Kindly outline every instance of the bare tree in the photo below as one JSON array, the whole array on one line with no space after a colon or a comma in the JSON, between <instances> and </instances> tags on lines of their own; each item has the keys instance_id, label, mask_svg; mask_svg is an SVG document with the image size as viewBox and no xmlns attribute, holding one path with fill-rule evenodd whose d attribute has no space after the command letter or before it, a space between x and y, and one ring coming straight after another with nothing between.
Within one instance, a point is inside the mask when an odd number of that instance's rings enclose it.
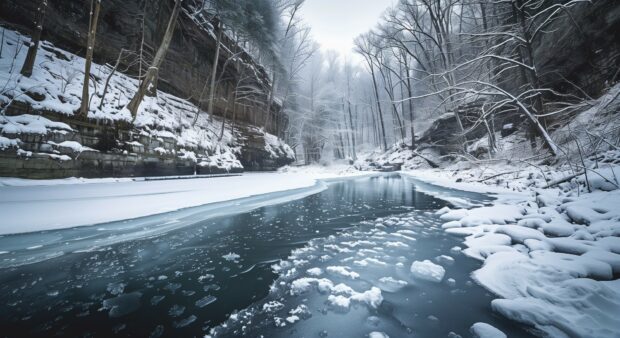
<instances>
[{"instance_id":1,"label":"bare tree","mask_svg":"<svg viewBox=\"0 0 620 338\"><path fill-rule=\"evenodd\" d=\"M381 107L379 93L375 71L376 65L375 61L379 52L379 51L373 43L371 34L367 33L359 37L355 41L355 51L363 56L366 62L366 64L371 74L373 88L377 106L382 138L382 145L384 150L388 149L382 110Z\"/></svg>"},{"instance_id":2,"label":"bare tree","mask_svg":"<svg viewBox=\"0 0 620 338\"><path fill-rule=\"evenodd\" d=\"M164 60L166 54L172 39L181 6L183 0L175 0L175 4L171 15L169 19L166 31L152 63L147 71L131 101L129 103L127 107L131 113L133 120L135 121L139 107L145 96L152 85L154 80L157 78L159 69Z\"/></svg>"},{"instance_id":3,"label":"bare tree","mask_svg":"<svg viewBox=\"0 0 620 338\"><path fill-rule=\"evenodd\" d=\"M79 116L83 117L87 117L88 115L90 101L89 92L89 82L91 74L90 73L92 62L95 44L97 26L101 5L101 0L91 0L89 19L89 25L87 43L87 49L85 61L85 66L81 105L79 111Z\"/></svg>"},{"instance_id":4,"label":"bare tree","mask_svg":"<svg viewBox=\"0 0 620 338\"><path fill-rule=\"evenodd\" d=\"M33 69L43 28L43 23L47 6L48 5L47 0L41 0L35 15L34 26L32 33L31 41L29 47L21 72L22 76L31 77Z\"/></svg>"}]
</instances>

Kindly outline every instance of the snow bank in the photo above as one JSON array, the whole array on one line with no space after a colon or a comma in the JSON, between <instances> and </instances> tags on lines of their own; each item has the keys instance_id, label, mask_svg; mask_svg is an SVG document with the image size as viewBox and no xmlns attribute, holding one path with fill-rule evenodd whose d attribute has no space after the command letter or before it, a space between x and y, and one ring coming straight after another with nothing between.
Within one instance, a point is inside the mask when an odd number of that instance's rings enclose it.
<instances>
[{"instance_id":1,"label":"snow bank","mask_svg":"<svg viewBox=\"0 0 620 338\"><path fill-rule=\"evenodd\" d=\"M470 330L474 338L507 338L506 334L494 327L486 323L480 322L473 324Z\"/></svg>"},{"instance_id":2,"label":"snow bank","mask_svg":"<svg viewBox=\"0 0 620 338\"><path fill-rule=\"evenodd\" d=\"M92 183L88 180L73 179L65 180L48 180L44 182L8 179L0 183L0 214L2 218L0 225L0 234L18 233L75 227L118 221L174 211L179 209L232 200L262 194L317 186L318 178L302 173L295 174L267 173L252 173L233 177L221 177L180 180L132 181L125 179L95 179ZM336 173L332 173L332 178L341 177ZM329 177L326 172L319 177ZM71 212L62 212L70 208Z\"/></svg>"},{"instance_id":3,"label":"snow bank","mask_svg":"<svg viewBox=\"0 0 620 338\"><path fill-rule=\"evenodd\" d=\"M584 173L554 188L541 189L550 183L571 175L571 172L548 167L544 170L527 168L505 177L478 182L482 176L492 177L502 172L512 172L516 169L500 166L454 172L418 171L415 177L433 177L433 183L456 188L462 187L466 190L491 191L499 198L494 205L472 209L442 209L436 213L445 222L442 227L449 233L465 236L465 254L483 261L483 266L471 275L478 283L502 298L491 301L493 309L512 320L534 327L549 336L594 337L620 337L620 320L616 314L620 312L620 280L614 280L620 273L620 191L616 186L619 166L609 165L594 169L597 163L592 160L587 181ZM486 337L506 337L480 322L471 328L473 336Z\"/></svg>"}]
</instances>

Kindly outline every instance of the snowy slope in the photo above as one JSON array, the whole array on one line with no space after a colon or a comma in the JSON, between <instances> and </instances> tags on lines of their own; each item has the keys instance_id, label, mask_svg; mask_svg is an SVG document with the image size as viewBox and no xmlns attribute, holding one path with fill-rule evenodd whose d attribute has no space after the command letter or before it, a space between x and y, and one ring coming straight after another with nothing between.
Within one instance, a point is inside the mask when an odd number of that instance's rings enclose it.
<instances>
[{"instance_id":1,"label":"snowy slope","mask_svg":"<svg viewBox=\"0 0 620 338\"><path fill-rule=\"evenodd\" d=\"M11 30L5 30L2 59L0 57L0 108L2 112L0 119L0 150L14 149L19 152L20 136L26 134L47 135L71 131L71 127L36 115L4 116L5 108L16 101L26 103L36 111L51 111L71 117L78 110L81 102L84 62L83 58L54 47L51 43L42 40L31 78L20 76L21 66L26 55L29 38ZM192 127L192 122L199 109L188 101L158 90L157 97L146 97L140 106L137 117L133 125L136 130L134 141L126 142L128 147L144 147L137 142L138 136L145 136L156 139L173 139L179 149L177 156L195 161L198 165L219 167L229 171L242 168L238 156L240 152L239 136L231 133L228 125L220 141L219 137L222 121L217 118L209 119L206 113L201 112L196 125ZM106 81L112 71L109 66L93 64L91 75L90 90L92 97L88 117L95 120L122 123L131 123L131 115L125 107L137 89L137 81L117 71L110 79L109 88L104 98L103 93ZM290 148L275 136L265 133L265 151L276 156L280 155L273 149L282 149L286 156L293 158L294 154ZM164 155L171 149L152 149L155 154ZM75 157L65 157L61 160L69 160ZM55 153L50 149L50 157Z\"/></svg>"}]
</instances>

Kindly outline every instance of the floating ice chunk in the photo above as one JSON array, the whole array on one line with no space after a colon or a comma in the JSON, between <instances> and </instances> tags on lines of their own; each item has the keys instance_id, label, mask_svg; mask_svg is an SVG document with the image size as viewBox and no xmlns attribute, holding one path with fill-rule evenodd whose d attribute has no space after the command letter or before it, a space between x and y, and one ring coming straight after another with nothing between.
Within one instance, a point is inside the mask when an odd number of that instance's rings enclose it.
<instances>
[{"instance_id":1,"label":"floating ice chunk","mask_svg":"<svg viewBox=\"0 0 620 338\"><path fill-rule=\"evenodd\" d=\"M295 315L292 315L288 317L287 316L286 321L287 321L292 324L295 323L295 322L300 320L300 318L299 317Z\"/></svg>"},{"instance_id":2,"label":"floating ice chunk","mask_svg":"<svg viewBox=\"0 0 620 338\"><path fill-rule=\"evenodd\" d=\"M184 311L185 313L185 306L174 304L168 311L168 315L172 316L173 317L177 317L183 314Z\"/></svg>"},{"instance_id":3,"label":"floating ice chunk","mask_svg":"<svg viewBox=\"0 0 620 338\"><path fill-rule=\"evenodd\" d=\"M362 293L358 293L351 296L351 299L360 302L364 302L373 308L377 308L382 303L383 299L382 294L380 289L376 287L372 287L371 289Z\"/></svg>"},{"instance_id":4,"label":"floating ice chunk","mask_svg":"<svg viewBox=\"0 0 620 338\"><path fill-rule=\"evenodd\" d=\"M169 283L163 288L167 290L169 290L173 295L180 287L181 289L181 284L179 283Z\"/></svg>"},{"instance_id":5,"label":"floating ice chunk","mask_svg":"<svg viewBox=\"0 0 620 338\"><path fill-rule=\"evenodd\" d=\"M140 299L142 295L140 292L134 292L132 293L124 294L116 297L104 300L102 304L104 309L109 310L109 316L112 318L117 318L126 315L135 311L140 307Z\"/></svg>"},{"instance_id":6,"label":"floating ice chunk","mask_svg":"<svg viewBox=\"0 0 620 338\"><path fill-rule=\"evenodd\" d=\"M342 245L344 245L354 248L358 246L373 246L378 244L375 242L364 240L359 240L359 241L352 242L354 241L345 242L341 242Z\"/></svg>"},{"instance_id":7,"label":"floating ice chunk","mask_svg":"<svg viewBox=\"0 0 620 338\"><path fill-rule=\"evenodd\" d=\"M263 304L263 306L262 308L264 312L271 313L275 312L283 308L284 308L284 304L281 303L277 301L270 301L270 302Z\"/></svg>"},{"instance_id":8,"label":"floating ice chunk","mask_svg":"<svg viewBox=\"0 0 620 338\"><path fill-rule=\"evenodd\" d=\"M322 275L323 272L321 268L316 267L314 268L308 269L306 272L311 276L318 276Z\"/></svg>"},{"instance_id":9,"label":"floating ice chunk","mask_svg":"<svg viewBox=\"0 0 620 338\"><path fill-rule=\"evenodd\" d=\"M216 301L217 299L217 298L211 295L208 295L196 301L195 304L197 307L202 308Z\"/></svg>"},{"instance_id":10,"label":"floating ice chunk","mask_svg":"<svg viewBox=\"0 0 620 338\"><path fill-rule=\"evenodd\" d=\"M234 262L239 260L240 256L240 255L231 252L227 254L222 256L226 261L232 261Z\"/></svg>"},{"instance_id":11,"label":"floating ice chunk","mask_svg":"<svg viewBox=\"0 0 620 338\"><path fill-rule=\"evenodd\" d=\"M409 248L409 245L406 244L399 241L389 241L384 244L386 247L397 248Z\"/></svg>"},{"instance_id":12,"label":"floating ice chunk","mask_svg":"<svg viewBox=\"0 0 620 338\"><path fill-rule=\"evenodd\" d=\"M349 309L350 303L350 299L351 298L340 295L330 295L328 298L328 302L333 306L342 310L345 309Z\"/></svg>"},{"instance_id":13,"label":"floating ice chunk","mask_svg":"<svg viewBox=\"0 0 620 338\"><path fill-rule=\"evenodd\" d=\"M423 261L416 261L412 263L410 270L414 277L420 279L424 280L438 283L442 281L445 274L445 270L442 266L435 264L428 260Z\"/></svg>"},{"instance_id":14,"label":"floating ice chunk","mask_svg":"<svg viewBox=\"0 0 620 338\"><path fill-rule=\"evenodd\" d=\"M302 259L295 259L297 260L293 260L293 265L296 266L300 266L310 263L306 260Z\"/></svg>"},{"instance_id":15,"label":"floating ice chunk","mask_svg":"<svg viewBox=\"0 0 620 338\"><path fill-rule=\"evenodd\" d=\"M435 259L438 263L448 265L450 265L454 263L454 258L450 256L446 255L441 255L435 258Z\"/></svg>"},{"instance_id":16,"label":"floating ice chunk","mask_svg":"<svg viewBox=\"0 0 620 338\"><path fill-rule=\"evenodd\" d=\"M345 294L350 295L355 293L355 292L352 288L345 284L341 283L332 288L331 290L333 294Z\"/></svg>"},{"instance_id":17,"label":"floating ice chunk","mask_svg":"<svg viewBox=\"0 0 620 338\"><path fill-rule=\"evenodd\" d=\"M417 239L406 235L398 232L396 233L392 233L391 235L395 237L402 238L411 241L417 241Z\"/></svg>"},{"instance_id":18,"label":"floating ice chunk","mask_svg":"<svg viewBox=\"0 0 620 338\"><path fill-rule=\"evenodd\" d=\"M192 315L182 320L177 322L175 321L172 325L176 328L180 328L185 327L189 325L194 322L197 318L195 315Z\"/></svg>"},{"instance_id":19,"label":"floating ice chunk","mask_svg":"<svg viewBox=\"0 0 620 338\"><path fill-rule=\"evenodd\" d=\"M306 319L312 316L307 306L303 304L302 304L297 307L296 308L289 311L290 315L298 317L298 321L300 319Z\"/></svg>"},{"instance_id":20,"label":"floating ice chunk","mask_svg":"<svg viewBox=\"0 0 620 338\"><path fill-rule=\"evenodd\" d=\"M451 278L448 278L446 282L448 286L453 287L457 284L456 283L455 279Z\"/></svg>"},{"instance_id":21,"label":"floating ice chunk","mask_svg":"<svg viewBox=\"0 0 620 338\"><path fill-rule=\"evenodd\" d=\"M162 336L164 332L164 326L162 325L157 325L150 335L149 338L158 338Z\"/></svg>"},{"instance_id":22,"label":"floating ice chunk","mask_svg":"<svg viewBox=\"0 0 620 338\"><path fill-rule=\"evenodd\" d=\"M370 333L369 333L368 337L371 338L389 338L389 337L386 333L382 332L374 331Z\"/></svg>"},{"instance_id":23,"label":"floating ice chunk","mask_svg":"<svg viewBox=\"0 0 620 338\"><path fill-rule=\"evenodd\" d=\"M155 306L156 305L162 301L165 297L164 295L155 295L157 296L153 296L150 301L151 305Z\"/></svg>"},{"instance_id":24,"label":"floating ice chunk","mask_svg":"<svg viewBox=\"0 0 620 338\"><path fill-rule=\"evenodd\" d=\"M498 329L486 323L478 322L471 326L470 330L474 338L507 338L507 335Z\"/></svg>"},{"instance_id":25,"label":"floating ice chunk","mask_svg":"<svg viewBox=\"0 0 620 338\"><path fill-rule=\"evenodd\" d=\"M119 282L115 282L113 283L109 283L107 286L107 291L111 293L113 295L118 295L122 294L127 284L125 283Z\"/></svg>"},{"instance_id":26,"label":"floating ice chunk","mask_svg":"<svg viewBox=\"0 0 620 338\"><path fill-rule=\"evenodd\" d=\"M359 278L360 276L359 274L353 271L349 271L347 267L339 266L330 266L326 268L327 271L334 274L339 274L339 275L353 279Z\"/></svg>"},{"instance_id":27,"label":"floating ice chunk","mask_svg":"<svg viewBox=\"0 0 620 338\"><path fill-rule=\"evenodd\" d=\"M274 325L277 327L285 327L286 325L286 321L283 319L279 317L274 317Z\"/></svg>"},{"instance_id":28,"label":"floating ice chunk","mask_svg":"<svg viewBox=\"0 0 620 338\"><path fill-rule=\"evenodd\" d=\"M369 264L370 263L378 265L386 265L388 264L375 258L369 257L362 260L352 262L356 265L361 266L368 266Z\"/></svg>"},{"instance_id":29,"label":"floating ice chunk","mask_svg":"<svg viewBox=\"0 0 620 338\"><path fill-rule=\"evenodd\" d=\"M381 289L387 291L391 292L395 292L404 287L408 285L407 281L394 279L393 277L383 277L379 279Z\"/></svg>"},{"instance_id":30,"label":"floating ice chunk","mask_svg":"<svg viewBox=\"0 0 620 338\"><path fill-rule=\"evenodd\" d=\"M291 289L290 291L292 295L298 295L303 293L309 291L313 284L317 284L319 291L324 292L328 292L333 288L333 284L330 280L326 279L322 279L302 277L291 282Z\"/></svg>"}]
</instances>

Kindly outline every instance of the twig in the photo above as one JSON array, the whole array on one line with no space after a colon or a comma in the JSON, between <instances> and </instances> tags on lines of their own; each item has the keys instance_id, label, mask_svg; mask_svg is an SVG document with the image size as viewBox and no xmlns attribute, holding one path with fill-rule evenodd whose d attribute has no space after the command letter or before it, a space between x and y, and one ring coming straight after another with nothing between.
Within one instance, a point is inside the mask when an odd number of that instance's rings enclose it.
<instances>
[{"instance_id":1,"label":"twig","mask_svg":"<svg viewBox=\"0 0 620 338\"><path fill-rule=\"evenodd\" d=\"M517 171L513 171L501 173L482 179L475 181L479 183L484 182L491 179L501 176L511 174L520 172L520 170L515 170Z\"/></svg>"},{"instance_id":2,"label":"twig","mask_svg":"<svg viewBox=\"0 0 620 338\"><path fill-rule=\"evenodd\" d=\"M543 187L543 189L547 189L569 181L585 173L583 172L578 172L578 173L570 175L559 180L554 181Z\"/></svg>"}]
</instances>

